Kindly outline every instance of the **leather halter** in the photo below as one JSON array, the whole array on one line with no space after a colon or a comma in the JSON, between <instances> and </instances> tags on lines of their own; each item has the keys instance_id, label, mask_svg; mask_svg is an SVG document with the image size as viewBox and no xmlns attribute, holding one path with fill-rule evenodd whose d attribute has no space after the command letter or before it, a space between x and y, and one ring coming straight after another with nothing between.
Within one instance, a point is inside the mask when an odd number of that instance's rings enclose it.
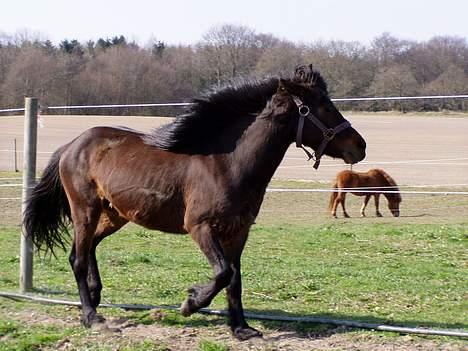
<instances>
[{"instance_id":1,"label":"leather halter","mask_svg":"<svg viewBox=\"0 0 468 351\"><path fill-rule=\"evenodd\" d=\"M327 145L335 136L337 134L345 129L351 127L351 123L346 120L337 126L333 128L329 128L324 125L319 119L310 112L310 108L301 101L297 96L293 96L293 99L296 104L298 108L299 115L299 119L296 137L296 147L303 149L309 158L315 160L313 167L314 169L318 169L320 162L320 160ZM302 144L304 122L306 117L316 126L321 130L323 135L323 139L316 151L312 155Z\"/></svg>"}]
</instances>

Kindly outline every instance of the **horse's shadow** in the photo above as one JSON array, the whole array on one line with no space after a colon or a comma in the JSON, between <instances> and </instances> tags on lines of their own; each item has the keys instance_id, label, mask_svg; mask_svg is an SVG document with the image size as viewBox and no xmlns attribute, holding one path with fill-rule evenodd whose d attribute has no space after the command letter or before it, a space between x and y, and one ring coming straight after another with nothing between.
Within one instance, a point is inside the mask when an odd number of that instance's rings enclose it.
<instances>
[{"instance_id":1,"label":"horse's shadow","mask_svg":"<svg viewBox=\"0 0 468 351\"><path fill-rule=\"evenodd\" d=\"M295 321L284 321L262 320L247 317L248 323L265 331L279 331L279 335L268 336L268 340L275 341L293 337L298 338L325 338L337 334L345 333L362 328L345 326L335 323L326 323ZM396 327L425 328L432 329L461 330L468 330L468 325L461 323L433 323L425 321L403 320L389 320L373 316L363 315L325 314L319 315L305 315L285 312L281 310L263 310L249 309L246 313L246 317L250 314L299 318L310 317L316 317L324 319L339 321L339 320L352 321L374 325L390 325ZM200 328L218 326L225 326L227 316L215 316L204 313L198 313L189 318L185 318L179 315L178 311L167 312L162 310L152 310L165 316L162 320L155 319L152 323L160 323L174 326ZM138 320L133 320L138 324L151 324L146 321L138 322ZM146 314L155 313L148 310Z\"/></svg>"}]
</instances>

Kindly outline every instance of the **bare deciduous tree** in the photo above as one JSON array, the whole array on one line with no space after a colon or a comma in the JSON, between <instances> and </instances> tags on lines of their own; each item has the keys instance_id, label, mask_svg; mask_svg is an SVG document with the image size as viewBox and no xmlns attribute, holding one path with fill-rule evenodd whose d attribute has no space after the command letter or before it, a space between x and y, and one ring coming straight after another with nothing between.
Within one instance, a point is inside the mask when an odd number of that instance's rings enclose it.
<instances>
[{"instance_id":1,"label":"bare deciduous tree","mask_svg":"<svg viewBox=\"0 0 468 351\"><path fill-rule=\"evenodd\" d=\"M23 30L11 35L0 32L0 106L16 106L22 104L24 95L34 95L40 98L42 104L95 104L173 101L186 101L213 85L218 86L236 77L262 77L267 75L289 74L297 64L312 63L325 77L332 97L351 97L367 95L467 94L468 52L467 39L453 36L437 36L427 41L419 42L399 39L387 33L377 36L368 47L358 42L334 41L318 41L302 44L281 40L271 34L259 33L248 27L226 24L211 28L195 46L180 45L176 46L168 45L160 40L153 39L148 46L142 47L120 35L83 43L73 40L64 39L57 47L41 34ZM437 109L446 108L466 110L466 103L454 101L356 104L341 105L350 109ZM142 109L131 113L160 113L161 111ZM111 113L128 113L123 110L116 110ZM85 111L92 114L99 111Z\"/></svg>"}]
</instances>

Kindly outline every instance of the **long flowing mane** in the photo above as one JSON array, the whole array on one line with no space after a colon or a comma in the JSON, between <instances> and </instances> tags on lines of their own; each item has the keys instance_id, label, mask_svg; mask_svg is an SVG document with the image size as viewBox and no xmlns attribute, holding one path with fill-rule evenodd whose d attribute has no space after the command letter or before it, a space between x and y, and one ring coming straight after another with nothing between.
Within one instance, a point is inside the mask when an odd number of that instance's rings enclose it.
<instances>
[{"instance_id":1,"label":"long flowing mane","mask_svg":"<svg viewBox=\"0 0 468 351\"><path fill-rule=\"evenodd\" d=\"M278 87L279 78L275 77L265 80L246 80L233 82L220 89L211 92L193 101L193 105L188 113L177 117L172 123L167 124L152 131L144 137L145 143L169 151L180 151L194 146L219 133L230 126L237 118L248 117L259 114L265 107L267 103ZM309 83L328 93L327 86L324 80L317 70L307 75L295 76L290 79L295 82Z\"/></svg>"},{"instance_id":2,"label":"long flowing mane","mask_svg":"<svg viewBox=\"0 0 468 351\"><path fill-rule=\"evenodd\" d=\"M383 170L382 169L378 169L379 173L383 176L388 183L389 184L387 185L392 187L387 189L389 190L399 191L397 184L393 178ZM387 195L393 197L398 201L401 202L401 197L400 193L388 193L384 195Z\"/></svg>"}]
</instances>

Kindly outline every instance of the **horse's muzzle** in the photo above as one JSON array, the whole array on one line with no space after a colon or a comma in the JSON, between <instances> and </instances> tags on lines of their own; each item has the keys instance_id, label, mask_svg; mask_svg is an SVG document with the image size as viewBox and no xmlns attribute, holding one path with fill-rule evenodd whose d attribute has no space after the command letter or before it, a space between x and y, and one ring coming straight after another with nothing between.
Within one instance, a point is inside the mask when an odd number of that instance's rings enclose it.
<instances>
[{"instance_id":1,"label":"horse's muzzle","mask_svg":"<svg viewBox=\"0 0 468 351\"><path fill-rule=\"evenodd\" d=\"M343 159L345 163L350 164L354 164L359 162L364 159L366 155L365 148L360 149L356 148L355 149L347 150L343 152Z\"/></svg>"}]
</instances>

